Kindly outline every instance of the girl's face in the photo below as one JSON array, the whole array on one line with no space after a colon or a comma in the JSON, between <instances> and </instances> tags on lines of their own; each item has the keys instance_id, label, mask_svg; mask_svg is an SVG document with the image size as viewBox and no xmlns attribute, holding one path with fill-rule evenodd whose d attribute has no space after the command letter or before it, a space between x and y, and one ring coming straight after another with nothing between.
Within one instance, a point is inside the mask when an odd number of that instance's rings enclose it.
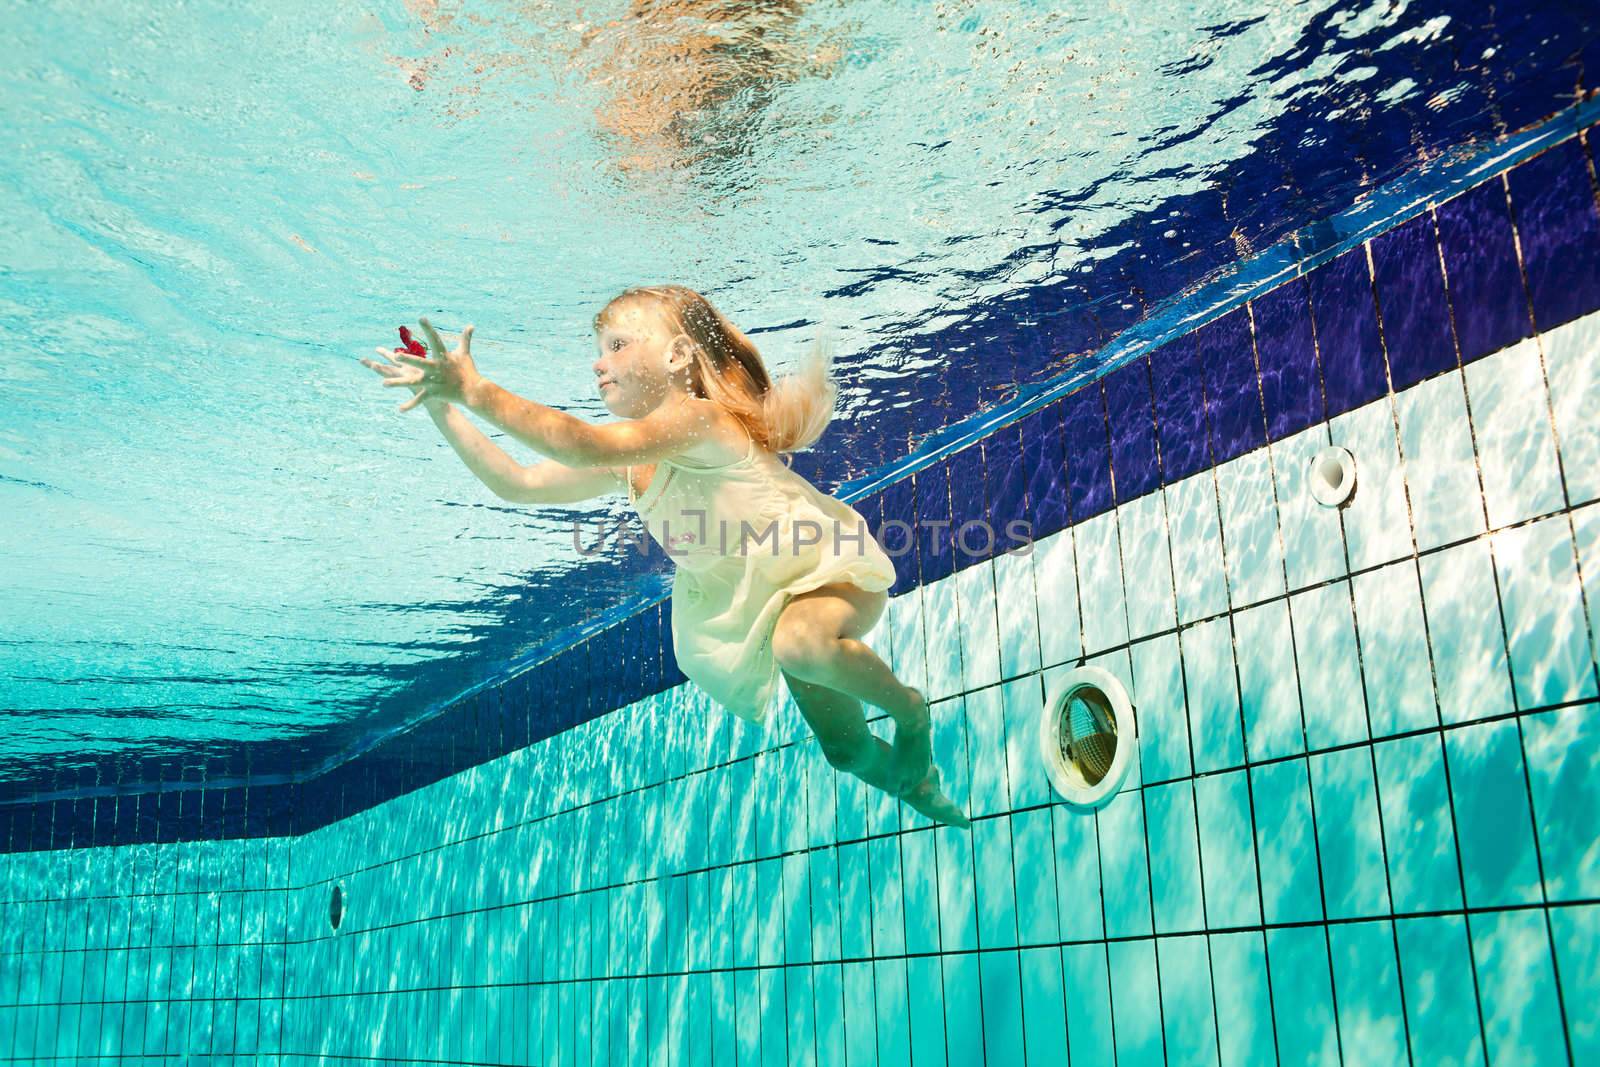
<instances>
[{"instance_id":1,"label":"girl's face","mask_svg":"<svg viewBox=\"0 0 1600 1067\"><path fill-rule=\"evenodd\" d=\"M598 357L593 366L602 400L611 414L627 418L641 418L677 394L687 392L685 372L689 358L681 343L674 347L674 338L654 309L636 302L628 302L610 313L597 333Z\"/></svg>"}]
</instances>

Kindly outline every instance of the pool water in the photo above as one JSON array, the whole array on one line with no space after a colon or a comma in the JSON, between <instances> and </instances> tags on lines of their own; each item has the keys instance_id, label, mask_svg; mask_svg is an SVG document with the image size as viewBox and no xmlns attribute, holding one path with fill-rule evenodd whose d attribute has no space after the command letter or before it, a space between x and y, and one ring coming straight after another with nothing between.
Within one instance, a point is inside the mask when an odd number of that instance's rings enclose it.
<instances>
[{"instance_id":1,"label":"pool water","mask_svg":"<svg viewBox=\"0 0 1600 1067\"><path fill-rule=\"evenodd\" d=\"M1600 676L1600 213L1596 199L1595 20L1550 4L1507 13L1425 4L1172 7L769 3L714 19L680 7L515 9L501 5L115 12L63 4L10 19L19 57L0 82L21 143L0 186L17 230L0 284L13 336L12 415L0 431L6 583L0 601L0 1056L19 1062L913 1063L1581 1063L1596 1059L1600 891ZM685 681L672 656L664 560L575 553L566 510L503 506L353 361L418 313L478 326L480 366L509 387L591 418L589 317L620 286L662 277L696 283L784 365L822 337L840 350L841 418L797 468L846 492L873 524L1026 520L1030 538L981 550L923 533L900 554L888 612L867 641L933 700L936 761L973 829L939 827L830 767L791 701L762 729L736 722ZM1078 811L1052 790L1038 743L1046 697L1080 664L1108 671L1136 708L1129 775L1098 809ZM1332 445L1354 457L1356 491L1342 507L1318 503L1309 476Z\"/></svg>"}]
</instances>

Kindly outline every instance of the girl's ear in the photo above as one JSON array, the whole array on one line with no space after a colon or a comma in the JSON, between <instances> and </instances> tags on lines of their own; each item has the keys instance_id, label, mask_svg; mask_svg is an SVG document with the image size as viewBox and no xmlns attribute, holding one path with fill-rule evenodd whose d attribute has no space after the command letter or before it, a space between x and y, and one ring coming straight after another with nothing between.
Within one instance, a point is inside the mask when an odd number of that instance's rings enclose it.
<instances>
[{"instance_id":1,"label":"girl's ear","mask_svg":"<svg viewBox=\"0 0 1600 1067\"><path fill-rule=\"evenodd\" d=\"M673 371L685 370L692 364L693 350L693 343L684 333L678 333L669 343L667 354L668 368Z\"/></svg>"}]
</instances>

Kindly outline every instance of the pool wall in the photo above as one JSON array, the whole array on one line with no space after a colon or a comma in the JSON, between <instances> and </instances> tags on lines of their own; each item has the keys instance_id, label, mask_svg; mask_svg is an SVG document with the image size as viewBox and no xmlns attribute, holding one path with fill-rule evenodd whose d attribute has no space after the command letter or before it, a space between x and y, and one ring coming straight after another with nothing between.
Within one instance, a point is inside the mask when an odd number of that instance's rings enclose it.
<instances>
[{"instance_id":1,"label":"pool wall","mask_svg":"<svg viewBox=\"0 0 1600 1067\"><path fill-rule=\"evenodd\" d=\"M860 502L873 522L1029 518L1038 538L1026 554L919 536L871 643L932 696L938 765L975 820L971 833L938 827L830 769L791 705L763 732L709 707L673 669L658 608L475 700L484 734L510 704L555 708L550 737L457 736L451 751L513 750L391 799L373 793L412 773L379 751L344 774L334 817L308 821L296 837L26 851L0 856L0 1058L156 1062L202 1051L259 1062L698 1063L1594 1062L1600 1034L1589 1007L1600 997L1600 682L1600 232L1592 144L1577 135L1390 228ZM1079 662L1121 677L1137 706L1138 764L1120 793L1093 815L1063 807L1044 778L1034 736L1045 689ZM1304 480L1312 454L1333 443L1355 455L1358 489L1342 511L1312 503Z\"/></svg>"}]
</instances>

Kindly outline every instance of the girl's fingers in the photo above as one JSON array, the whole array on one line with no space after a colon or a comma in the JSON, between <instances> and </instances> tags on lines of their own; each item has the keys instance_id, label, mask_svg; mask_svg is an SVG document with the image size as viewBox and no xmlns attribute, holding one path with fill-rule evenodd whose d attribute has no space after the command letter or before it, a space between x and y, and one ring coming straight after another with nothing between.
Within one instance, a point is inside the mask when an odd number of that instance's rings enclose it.
<instances>
[{"instance_id":1,"label":"girl's fingers","mask_svg":"<svg viewBox=\"0 0 1600 1067\"><path fill-rule=\"evenodd\" d=\"M399 412L405 412L411 410L423 401L427 395L426 389L419 391L410 399L399 406Z\"/></svg>"},{"instance_id":2,"label":"girl's fingers","mask_svg":"<svg viewBox=\"0 0 1600 1067\"><path fill-rule=\"evenodd\" d=\"M381 383L384 387L415 386L420 383L421 379L413 377L389 377Z\"/></svg>"},{"instance_id":3,"label":"girl's fingers","mask_svg":"<svg viewBox=\"0 0 1600 1067\"><path fill-rule=\"evenodd\" d=\"M470 344L472 335L474 330L474 326L470 324L463 329L459 339L459 346L462 354L470 356Z\"/></svg>"},{"instance_id":4,"label":"girl's fingers","mask_svg":"<svg viewBox=\"0 0 1600 1067\"><path fill-rule=\"evenodd\" d=\"M418 320L421 327L433 352L442 358L448 354L447 348L437 332L425 316Z\"/></svg>"},{"instance_id":5,"label":"girl's fingers","mask_svg":"<svg viewBox=\"0 0 1600 1067\"><path fill-rule=\"evenodd\" d=\"M397 363L413 366L420 369L438 366L437 361L431 360L427 357L421 357L402 352L394 354L392 358Z\"/></svg>"}]
</instances>

